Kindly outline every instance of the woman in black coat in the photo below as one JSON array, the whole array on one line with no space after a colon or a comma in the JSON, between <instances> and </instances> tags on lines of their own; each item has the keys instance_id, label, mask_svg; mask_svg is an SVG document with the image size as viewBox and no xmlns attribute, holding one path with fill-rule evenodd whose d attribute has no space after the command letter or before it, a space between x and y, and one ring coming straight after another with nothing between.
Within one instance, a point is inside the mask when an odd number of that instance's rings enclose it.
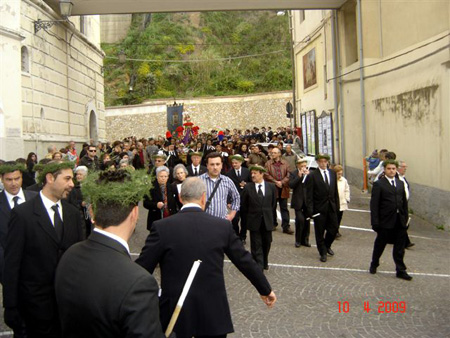
<instances>
[{"instance_id":1,"label":"woman in black coat","mask_svg":"<svg viewBox=\"0 0 450 338\"><path fill-rule=\"evenodd\" d=\"M146 196L143 204L145 208L149 210L147 221L147 228L150 232L153 222L177 213L178 209L177 201L179 201L177 188L167 182L171 171L165 166L160 167L156 168L156 180L153 187L150 191L150 199Z\"/></svg>"}]
</instances>

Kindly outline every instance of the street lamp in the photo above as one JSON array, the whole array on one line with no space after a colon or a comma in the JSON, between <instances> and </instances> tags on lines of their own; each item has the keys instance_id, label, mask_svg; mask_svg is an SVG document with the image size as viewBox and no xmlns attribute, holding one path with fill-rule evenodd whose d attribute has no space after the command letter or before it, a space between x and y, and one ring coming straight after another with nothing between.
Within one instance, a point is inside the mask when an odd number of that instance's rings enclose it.
<instances>
[{"instance_id":1,"label":"street lamp","mask_svg":"<svg viewBox=\"0 0 450 338\"><path fill-rule=\"evenodd\" d=\"M34 21L34 28L35 34L41 29L47 30L48 28L52 27L55 23L60 22L66 22L68 21L68 17L70 17L72 12L73 4L70 0L60 0L59 2L61 17L63 17L63 20L43 20L39 19L36 21Z\"/></svg>"}]
</instances>

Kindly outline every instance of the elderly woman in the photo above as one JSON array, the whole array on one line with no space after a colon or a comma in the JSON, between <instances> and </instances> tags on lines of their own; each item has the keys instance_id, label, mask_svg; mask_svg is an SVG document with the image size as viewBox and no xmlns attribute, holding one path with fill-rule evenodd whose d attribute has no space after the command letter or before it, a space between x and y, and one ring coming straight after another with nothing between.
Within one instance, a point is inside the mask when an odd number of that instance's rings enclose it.
<instances>
[{"instance_id":1,"label":"elderly woman","mask_svg":"<svg viewBox=\"0 0 450 338\"><path fill-rule=\"evenodd\" d=\"M81 190L81 185L83 181L84 181L88 174L88 168L85 166L79 166L74 170L75 174L75 180L76 182L67 199L70 203L74 205L79 211L84 221L85 230L86 238L91 234L92 224L89 211L89 205L84 201Z\"/></svg>"},{"instance_id":2,"label":"elderly woman","mask_svg":"<svg viewBox=\"0 0 450 338\"><path fill-rule=\"evenodd\" d=\"M173 187L177 189L178 193L179 195L181 191L181 186L183 182L186 178L188 176L188 172L186 168L183 164L177 164L174 168L173 172L174 182L173 184L172 182Z\"/></svg>"},{"instance_id":3,"label":"elderly woman","mask_svg":"<svg viewBox=\"0 0 450 338\"><path fill-rule=\"evenodd\" d=\"M156 180L153 187L150 191L150 198L145 195L143 206L149 210L147 221L147 228L150 232L153 222L177 213L179 207L178 190L168 183L170 171L166 166L161 166L156 168Z\"/></svg>"}]
</instances>

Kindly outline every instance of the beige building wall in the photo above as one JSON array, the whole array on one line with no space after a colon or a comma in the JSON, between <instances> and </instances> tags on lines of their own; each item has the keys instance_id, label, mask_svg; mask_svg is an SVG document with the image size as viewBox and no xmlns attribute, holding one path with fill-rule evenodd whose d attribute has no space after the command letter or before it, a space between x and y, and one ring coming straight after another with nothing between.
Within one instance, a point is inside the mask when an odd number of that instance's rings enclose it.
<instances>
[{"instance_id":1,"label":"beige building wall","mask_svg":"<svg viewBox=\"0 0 450 338\"><path fill-rule=\"evenodd\" d=\"M450 212L448 208L450 197L450 180L447 172L450 165L450 53L450 2L444 1L425 2L379 1L362 0L362 27L366 130L366 151L363 155L363 135L360 78L359 47L357 41L357 22L356 1L349 0L337 13L340 59L340 82L338 86L339 109L343 109L344 117L343 125L345 158L340 159L345 163L347 179L362 187L363 157L376 149L386 148L396 153L398 159L407 161L408 167L407 178L411 185L412 195L409 207L417 214L439 225L450 227ZM323 90L318 76L317 94L301 93L302 87L298 87L298 95L302 95L302 111L316 107L321 110L324 105ZM304 23L293 27L306 37L314 25L307 27ZM302 49L297 50L298 55L316 45L321 37L309 41ZM297 81L303 78L300 57L296 57ZM331 38L325 42L326 50L332 50ZM306 11L305 22L314 17Z\"/></svg>"},{"instance_id":2,"label":"beige building wall","mask_svg":"<svg viewBox=\"0 0 450 338\"><path fill-rule=\"evenodd\" d=\"M115 43L119 42L126 37L126 35L131 24L132 18L132 14L126 14L122 15L100 15L101 25L101 43Z\"/></svg>"},{"instance_id":3,"label":"beige building wall","mask_svg":"<svg viewBox=\"0 0 450 338\"><path fill-rule=\"evenodd\" d=\"M35 34L33 22L38 19L45 20L61 19L45 3L35 0L23 0L21 4L21 16L20 20L21 32L25 37L21 43L22 47L28 53L27 70L19 72L21 84L22 104L16 108L17 115L22 116L22 137L24 144L24 150L16 155L24 156L31 151L36 152L40 158L47 153L47 145L54 144L59 148L67 145L68 141L73 140L79 143L85 142L91 139L97 140L105 138L104 102L104 88L102 70L104 53L99 49L99 22L98 17L84 17L81 22L84 34L68 24L57 24L47 30L42 29ZM80 17L71 17L71 21L80 29Z\"/></svg>"},{"instance_id":4,"label":"beige building wall","mask_svg":"<svg viewBox=\"0 0 450 338\"><path fill-rule=\"evenodd\" d=\"M178 101L184 105L184 113L189 113L194 124L200 127L200 133L204 131L208 132L212 129L221 130L237 128L243 130L255 127L270 126L274 129L281 126L289 126L290 120L286 116L286 103L292 100L292 92L281 92L256 95L215 98L206 98ZM174 103L167 101L150 101L145 104L133 106L119 107L110 107L106 109L106 120L107 140L112 141L131 136L141 137L154 137L165 134L167 130L167 105Z\"/></svg>"}]
</instances>

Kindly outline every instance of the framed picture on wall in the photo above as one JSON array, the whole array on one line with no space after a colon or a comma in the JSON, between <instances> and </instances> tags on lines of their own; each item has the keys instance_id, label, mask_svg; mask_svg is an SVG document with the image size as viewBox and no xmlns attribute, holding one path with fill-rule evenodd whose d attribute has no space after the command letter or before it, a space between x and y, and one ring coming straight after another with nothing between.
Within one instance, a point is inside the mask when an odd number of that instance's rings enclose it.
<instances>
[{"instance_id":1,"label":"framed picture on wall","mask_svg":"<svg viewBox=\"0 0 450 338\"><path fill-rule=\"evenodd\" d=\"M316 135L317 131L316 120L316 110L312 110L308 111L301 115L302 129L303 142L304 148L304 153L309 154L315 155L317 151L317 141Z\"/></svg>"},{"instance_id":2,"label":"framed picture on wall","mask_svg":"<svg viewBox=\"0 0 450 338\"><path fill-rule=\"evenodd\" d=\"M316 57L315 48L312 48L310 51L303 56L303 86L304 90L305 90L317 84L316 69Z\"/></svg>"},{"instance_id":3,"label":"framed picture on wall","mask_svg":"<svg viewBox=\"0 0 450 338\"><path fill-rule=\"evenodd\" d=\"M332 113L323 111L321 115L317 118L318 134L318 145L319 143L318 149L320 153L326 153L330 155L331 161L334 164L334 155L333 132L333 128Z\"/></svg>"}]
</instances>

